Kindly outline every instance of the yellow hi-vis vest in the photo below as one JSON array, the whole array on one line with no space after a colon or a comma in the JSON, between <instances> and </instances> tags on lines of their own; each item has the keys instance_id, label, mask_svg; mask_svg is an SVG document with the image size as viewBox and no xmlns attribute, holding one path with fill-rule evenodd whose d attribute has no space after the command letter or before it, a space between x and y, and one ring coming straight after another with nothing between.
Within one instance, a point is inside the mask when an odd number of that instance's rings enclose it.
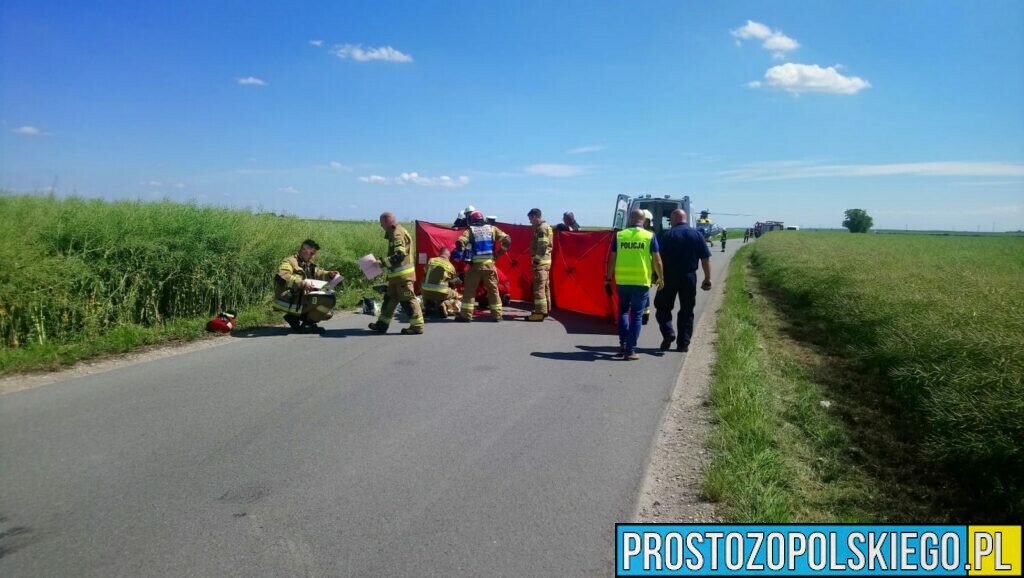
<instances>
[{"instance_id":1,"label":"yellow hi-vis vest","mask_svg":"<svg viewBox=\"0 0 1024 578\"><path fill-rule=\"evenodd\" d=\"M639 227L632 227L618 232L616 238L615 278L618 285L650 287L653 272L651 249L654 233Z\"/></svg>"}]
</instances>

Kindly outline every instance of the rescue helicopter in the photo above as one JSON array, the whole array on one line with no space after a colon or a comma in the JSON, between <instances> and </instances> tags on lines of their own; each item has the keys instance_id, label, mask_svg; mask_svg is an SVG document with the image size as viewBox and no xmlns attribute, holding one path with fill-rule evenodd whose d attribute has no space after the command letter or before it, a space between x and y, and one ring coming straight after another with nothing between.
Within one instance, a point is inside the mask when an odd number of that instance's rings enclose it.
<instances>
[{"instance_id":1,"label":"rescue helicopter","mask_svg":"<svg viewBox=\"0 0 1024 578\"><path fill-rule=\"evenodd\" d=\"M701 211L698 218L695 223L695 228L702 233L706 242L710 245L714 247L714 238L724 230L710 218L710 210L706 209ZM726 213L716 213L717 215L734 216L749 216L751 215Z\"/></svg>"}]
</instances>

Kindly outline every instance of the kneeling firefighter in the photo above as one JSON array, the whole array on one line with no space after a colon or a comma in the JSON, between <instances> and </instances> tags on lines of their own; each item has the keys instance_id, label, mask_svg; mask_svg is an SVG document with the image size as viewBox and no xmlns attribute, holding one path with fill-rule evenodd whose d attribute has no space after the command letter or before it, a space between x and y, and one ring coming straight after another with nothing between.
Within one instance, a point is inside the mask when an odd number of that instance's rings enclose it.
<instances>
[{"instance_id":1,"label":"kneeling firefighter","mask_svg":"<svg viewBox=\"0 0 1024 578\"><path fill-rule=\"evenodd\" d=\"M486 223L483 213L479 211L473 211L469 217L469 227L456 242L456 251L452 254L455 259L471 261L470 269L466 272L462 299L461 310L456 320L462 322L471 322L476 305L475 296L480 282L485 284L489 306L493 321L502 321L502 303L498 287L498 279L495 259L506 253L511 245L511 237L496 227Z\"/></svg>"},{"instance_id":2,"label":"kneeling firefighter","mask_svg":"<svg viewBox=\"0 0 1024 578\"><path fill-rule=\"evenodd\" d=\"M412 239L408 232L399 224L393 213L385 212L380 217L379 221L388 242L387 258L379 263L388 271L388 283L379 318L376 322L369 324L369 329L382 333L387 332L397 306L401 303L410 315L410 326L401 330L402 335L422 334L424 330L424 320L420 305L414 291L415 275L415 267L411 253Z\"/></svg>"},{"instance_id":3,"label":"kneeling firefighter","mask_svg":"<svg viewBox=\"0 0 1024 578\"><path fill-rule=\"evenodd\" d=\"M310 281L315 280L325 281L333 279L339 273L335 271L327 271L315 265L312 260L321 247L310 238L302 243L297 253L282 260L274 277L275 291L274 309L285 312L284 319L294 331L307 331L320 329L316 322L331 318L331 311L334 304L332 295L329 302L321 302L320 297L307 295L315 289Z\"/></svg>"},{"instance_id":4,"label":"kneeling firefighter","mask_svg":"<svg viewBox=\"0 0 1024 578\"><path fill-rule=\"evenodd\" d=\"M440 249L439 256L429 260L426 266L424 278L421 287L424 300L424 308L426 313L436 312L440 317L445 318L458 313L461 296L450 284L457 274L450 260L451 251L446 245Z\"/></svg>"}]
</instances>

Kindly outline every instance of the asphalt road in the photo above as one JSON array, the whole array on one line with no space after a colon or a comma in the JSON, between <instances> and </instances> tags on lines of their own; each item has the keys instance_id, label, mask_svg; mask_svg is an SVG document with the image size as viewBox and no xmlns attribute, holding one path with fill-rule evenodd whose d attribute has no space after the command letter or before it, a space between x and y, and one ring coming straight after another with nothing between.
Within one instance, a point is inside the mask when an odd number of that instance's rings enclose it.
<instances>
[{"instance_id":1,"label":"asphalt road","mask_svg":"<svg viewBox=\"0 0 1024 578\"><path fill-rule=\"evenodd\" d=\"M612 574L614 522L628 521L657 428L684 357L656 351L660 338L653 320L641 337L642 361L612 360L617 344L611 323L569 315L537 325L520 321L430 324L424 336L374 335L366 331L367 316L344 313L328 323L325 335L287 335L277 328L251 332L227 344L0 396L0 576L280 575L407 576L459 575L566 576ZM741 243L733 241L727 253L713 252L714 281L719 290L727 260ZM701 314L708 295L699 291L696 311Z\"/></svg>"}]
</instances>

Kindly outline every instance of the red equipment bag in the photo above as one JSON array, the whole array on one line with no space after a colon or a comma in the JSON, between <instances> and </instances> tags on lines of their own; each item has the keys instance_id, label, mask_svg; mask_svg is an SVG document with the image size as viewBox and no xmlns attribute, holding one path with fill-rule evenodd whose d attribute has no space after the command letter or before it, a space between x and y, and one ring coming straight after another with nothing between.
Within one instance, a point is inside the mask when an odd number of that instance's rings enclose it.
<instances>
[{"instance_id":1,"label":"red equipment bag","mask_svg":"<svg viewBox=\"0 0 1024 578\"><path fill-rule=\"evenodd\" d=\"M207 331L225 334L230 333L234 327L235 315L231 312L221 312L207 323L206 328Z\"/></svg>"}]
</instances>

